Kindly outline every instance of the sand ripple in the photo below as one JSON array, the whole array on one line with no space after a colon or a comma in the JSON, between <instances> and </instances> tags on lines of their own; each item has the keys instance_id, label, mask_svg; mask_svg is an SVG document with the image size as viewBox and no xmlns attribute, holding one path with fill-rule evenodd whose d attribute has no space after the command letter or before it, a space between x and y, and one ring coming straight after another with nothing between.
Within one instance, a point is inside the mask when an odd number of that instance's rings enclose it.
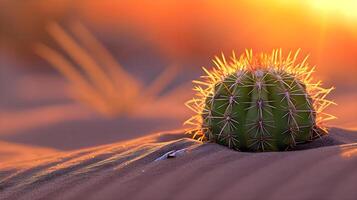
<instances>
[{"instance_id":1,"label":"sand ripple","mask_svg":"<svg viewBox=\"0 0 357 200\"><path fill-rule=\"evenodd\" d=\"M252 153L236 152L215 144L204 144L184 137L181 131L155 134L146 137L124 142L92 148L68 152L55 152L21 162L6 162L0 163L0 199L317 199L355 199L357 195L355 188L357 184L357 132L346 131L339 129L333 129L331 135L327 138L302 146L303 150L274 153ZM172 150L185 149L184 155L170 159L154 161L159 157Z\"/></svg>"}]
</instances>

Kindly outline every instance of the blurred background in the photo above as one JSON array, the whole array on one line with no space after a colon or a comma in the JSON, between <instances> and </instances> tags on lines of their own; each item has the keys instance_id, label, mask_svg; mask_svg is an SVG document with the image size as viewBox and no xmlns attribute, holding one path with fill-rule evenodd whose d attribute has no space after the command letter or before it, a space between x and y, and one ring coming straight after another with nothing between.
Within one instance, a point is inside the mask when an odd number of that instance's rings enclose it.
<instances>
[{"instance_id":1,"label":"blurred background","mask_svg":"<svg viewBox=\"0 0 357 200\"><path fill-rule=\"evenodd\" d=\"M62 0L0 0L0 140L49 147L66 150L108 143L140 136L152 132L182 127L182 122L192 114L183 104L193 96L191 81L202 75L201 66L210 67L212 58L222 52L229 55L234 50L238 55L246 48L252 48L254 52L266 51L271 52L273 48L281 48L286 52L301 48L301 56L310 55L309 62L312 66L316 65L316 78L323 80L325 87L337 87L329 97L340 105L329 108L329 112L339 118L329 125L350 129L357 129L356 115L357 79L357 0L259 0L213 1L159 0L155 1L105 0L76 1ZM90 87L78 84L79 76L89 82ZM112 67L121 68L111 72ZM92 69L93 74L85 74ZM110 81L105 81L105 77L110 77ZM73 67L79 72L74 74ZM71 63L69 68L67 61Z\"/></svg>"}]
</instances>

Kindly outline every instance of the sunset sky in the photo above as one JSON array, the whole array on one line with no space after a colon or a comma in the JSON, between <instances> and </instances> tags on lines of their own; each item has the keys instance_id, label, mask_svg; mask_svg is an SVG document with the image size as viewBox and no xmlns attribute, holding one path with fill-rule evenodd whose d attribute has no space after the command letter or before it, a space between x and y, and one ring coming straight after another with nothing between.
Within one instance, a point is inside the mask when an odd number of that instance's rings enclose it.
<instances>
[{"instance_id":1,"label":"sunset sky","mask_svg":"<svg viewBox=\"0 0 357 200\"><path fill-rule=\"evenodd\" d=\"M19 46L20 51L27 49L32 50L33 44L40 42L51 43L46 32L46 24L52 20L57 20L65 27L70 25L75 21L80 21L89 26L104 44L117 55L118 59L126 63L152 56L151 51L158 52L159 58L170 64L176 64L185 69L198 68L211 65L211 59L222 52L229 54L234 50L239 54L246 48L252 48L254 52L270 51L274 48L281 48L286 52L300 48L303 56L310 54L309 62L312 66L316 65L316 77L323 80L327 86L337 86L332 95L341 107L345 106L352 112L356 111L354 100L357 95L356 85L357 61L357 1L351 0L252 0L230 1L167 1L163 0L153 1L108 0L104 1L71 1L67 0L57 1L30 1L23 5L7 0L3 0L1 8L0 22L4 22L0 28L0 36L2 44L6 44L6 49L13 46ZM342 109L332 108L335 113L342 116ZM27 57L17 59L26 61ZM31 68L30 63L26 68Z\"/></svg>"},{"instance_id":2,"label":"sunset sky","mask_svg":"<svg viewBox=\"0 0 357 200\"><path fill-rule=\"evenodd\" d=\"M317 65L318 75L332 84L336 81L345 86L350 86L355 83L354 76L357 72L357 25L357 15L353 9L357 8L356 1L351 0L305 1L288 1L278 0L242 1L203 1L154 1L144 1L137 3L130 1L90 1L78 6L78 15L99 29L106 30L110 29L113 33L126 31L143 38L154 46L167 58L172 62L187 61L196 63L209 64L209 58L221 52L229 53L233 50L240 52L246 48L252 48L256 51L269 51L273 48L282 48L287 51L301 48L303 53L310 54L310 65Z\"/></svg>"}]
</instances>

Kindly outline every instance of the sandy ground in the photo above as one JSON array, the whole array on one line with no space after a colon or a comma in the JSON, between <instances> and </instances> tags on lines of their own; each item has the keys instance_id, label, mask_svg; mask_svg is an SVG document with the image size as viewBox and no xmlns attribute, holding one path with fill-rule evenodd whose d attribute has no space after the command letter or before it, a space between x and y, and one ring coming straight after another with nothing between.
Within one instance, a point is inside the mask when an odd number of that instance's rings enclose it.
<instances>
[{"instance_id":1,"label":"sandy ground","mask_svg":"<svg viewBox=\"0 0 357 200\"><path fill-rule=\"evenodd\" d=\"M66 152L57 152L49 151L40 156L35 154L20 161L13 160L0 163L0 170L1 174L0 189L1 199L347 199L355 199L357 195L355 188L357 181L357 133L333 128L329 136L315 141L302 147L302 150L272 153L248 153L232 151L222 146L211 143L202 143L185 137L182 131L163 132L132 140L98 147ZM164 154L171 151L177 151L172 154L173 158L165 159ZM24 148L17 151L28 151Z\"/></svg>"}]
</instances>

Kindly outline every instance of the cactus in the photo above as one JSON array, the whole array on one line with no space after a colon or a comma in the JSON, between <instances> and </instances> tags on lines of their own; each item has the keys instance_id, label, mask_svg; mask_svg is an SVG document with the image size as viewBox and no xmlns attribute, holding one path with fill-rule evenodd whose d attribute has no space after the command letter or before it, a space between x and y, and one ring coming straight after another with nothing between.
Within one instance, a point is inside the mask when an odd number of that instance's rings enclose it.
<instances>
[{"instance_id":1,"label":"cactus","mask_svg":"<svg viewBox=\"0 0 357 200\"><path fill-rule=\"evenodd\" d=\"M334 88L325 89L321 87L321 82L313 82L312 75L314 68L310 68L306 62L307 56L301 63L295 64L299 51L291 58L291 51L285 59L281 50L275 50L270 54L261 54L255 57L250 49L238 59L233 55L231 60L228 64L223 54L221 59L214 60L216 67L211 70L203 69L207 75L202 77L205 81L193 81L197 84L194 89L197 93L195 98L187 102L187 106L197 113L184 123L194 125L193 129L186 131L199 140L209 140L236 150L247 151L275 151L288 150L299 144L308 142L322 135L328 134L324 122L334 117L322 111L334 102L325 99L326 95Z\"/></svg>"}]
</instances>

